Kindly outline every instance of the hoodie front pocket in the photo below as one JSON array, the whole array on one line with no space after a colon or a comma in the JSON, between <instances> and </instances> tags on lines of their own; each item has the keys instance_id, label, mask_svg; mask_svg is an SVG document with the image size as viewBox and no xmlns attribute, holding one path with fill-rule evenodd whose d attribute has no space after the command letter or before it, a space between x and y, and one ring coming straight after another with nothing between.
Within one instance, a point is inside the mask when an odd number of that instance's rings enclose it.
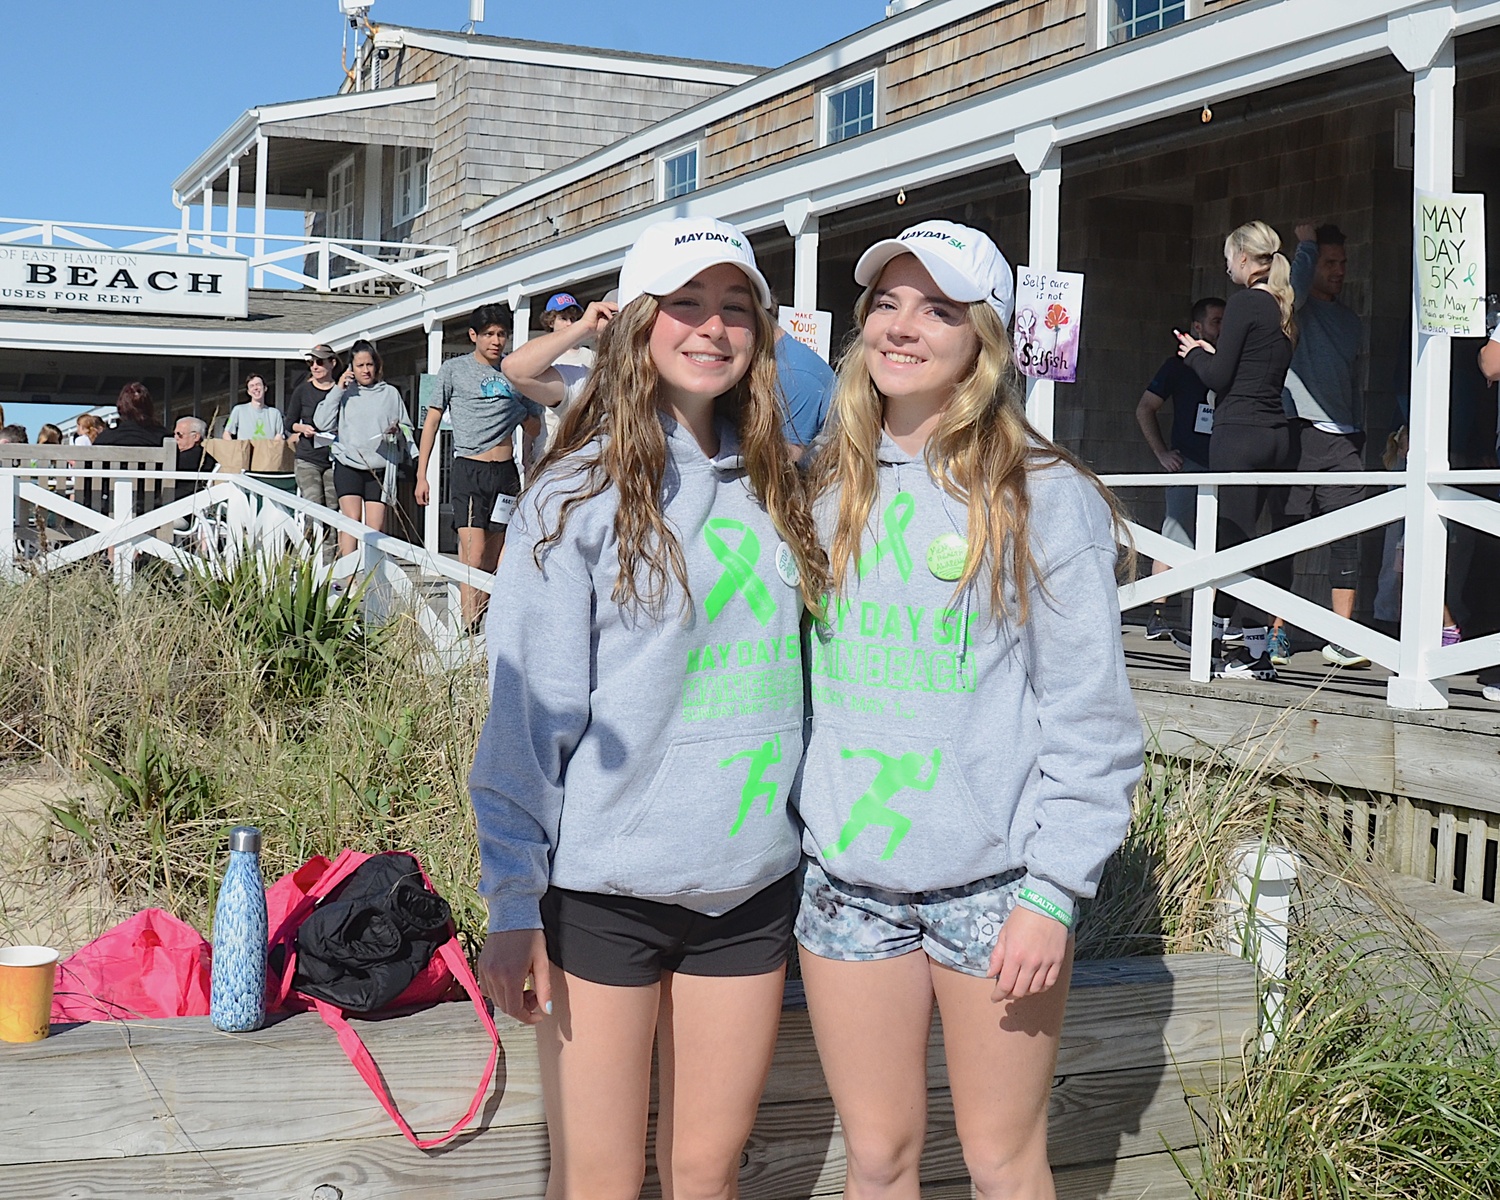
<instances>
[{"instance_id":1,"label":"hoodie front pocket","mask_svg":"<svg viewBox=\"0 0 1500 1200\"><path fill-rule=\"evenodd\" d=\"M653 895L729 890L759 880L768 859L784 859L788 871L797 858L798 839L786 800L802 754L801 731L795 726L785 729L672 742L638 804L632 807L617 836L616 875L611 883L622 890Z\"/></svg>"},{"instance_id":2,"label":"hoodie front pocket","mask_svg":"<svg viewBox=\"0 0 1500 1200\"><path fill-rule=\"evenodd\" d=\"M993 873L998 837L986 824L967 781L952 737L909 732L876 734L819 722L814 729L800 791L799 808L824 867L833 875L852 883L904 891L953 886Z\"/></svg>"}]
</instances>

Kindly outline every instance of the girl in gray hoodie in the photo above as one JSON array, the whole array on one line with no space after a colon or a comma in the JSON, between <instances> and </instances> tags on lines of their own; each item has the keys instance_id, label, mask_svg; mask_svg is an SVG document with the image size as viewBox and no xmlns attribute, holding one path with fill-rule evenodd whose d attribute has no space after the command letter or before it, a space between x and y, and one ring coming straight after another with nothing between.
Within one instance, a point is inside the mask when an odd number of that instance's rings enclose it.
<instances>
[{"instance_id":1,"label":"girl in gray hoodie","mask_svg":"<svg viewBox=\"0 0 1500 1200\"><path fill-rule=\"evenodd\" d=\"M799 630L805 597L822 595L824 561L781 430L769 293L744 234L720 222L693 217L651 226L629 252L620 275L620 310L604 328L595 370L514 512L487 620L493 699L470 779L490 923L478 975L499 1008L536 1026L553 1170L549 1196L635 1196L643 1180L653 1041L661 1064L657 1144L664 1194L686 1198L732 1195L776 1038L797 888L800 836L786 804L802 753L803 690Z\"/></svg>"},{"instance_id":2,"label":"girl in gray hoodie","mask_svg":"<svg viewBox=\"0 0 1500 1200\"><path fill-rule=\"evenodd\" d=\"M412 454L411 420L398 389L382 380L383 363L373 343L361 339L352 346L350 367L317 406L313 420L318 431L337 433L331 449L334 483L341 514L382 532L389 506L394 503L397 467ZM354 551L356 538L341 531L338 536L340 558Z\"/></svg>"},{"instance_id":3,"label":"girl in gray hoodie","mask_svg":"<svg viewBox=\"0 0 1500 1200\"><path fill-rule=\"evenodd\" d=\"M1010 266L985 234L934 220L873 246L856 265L858 334L842 361L831 426L812 466L816 519L830 554L831 596L808 641L812 725L798 805L805 827L805 881L797 934L814 1031L848 1146L849 1195L916 1198L925 1121L927 1045L934 1001L941 1013L951 1092L966 1161L979 1196L1051 1197L1045 1120L1068 983L1076 900L1090 896L1125 832L1142 756L1141 735L1119 644L1116 525L1111 500L1092 474L1029 427L1006 333L1014 293Z\"/></svg>"}]
</instances>

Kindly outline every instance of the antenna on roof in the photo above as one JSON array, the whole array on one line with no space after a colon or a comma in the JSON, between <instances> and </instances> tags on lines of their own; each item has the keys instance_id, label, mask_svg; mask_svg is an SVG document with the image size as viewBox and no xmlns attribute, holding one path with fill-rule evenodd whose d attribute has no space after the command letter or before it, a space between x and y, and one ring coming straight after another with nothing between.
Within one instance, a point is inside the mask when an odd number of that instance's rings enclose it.
<instances>
[{"instance_id":1,"label":"antenna on roof","mask_svg":"<svg viewBox=\"0 0 1500 1200\"><path fill-rule=\"evenodd\" d=\"M485 0L469 0L469 21L463 32L472 33L476 31L476 26L485 20Z\"/></svg>"}]
</instances>

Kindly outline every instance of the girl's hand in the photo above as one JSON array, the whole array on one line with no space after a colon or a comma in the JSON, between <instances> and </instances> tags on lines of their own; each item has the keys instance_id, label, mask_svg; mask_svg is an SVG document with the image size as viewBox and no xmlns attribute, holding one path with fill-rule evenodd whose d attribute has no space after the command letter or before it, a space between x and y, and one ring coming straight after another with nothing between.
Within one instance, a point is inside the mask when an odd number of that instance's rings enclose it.
<instances>
[{"instance_id":1,"label":"girl's hand","mask_svg":"<svg viewBox=\"0 0 1500 1200\"><path fill-rule=\"evenodd\" d=\"M339 383L340 387L346 389L354 382L355 376L352 367L346 369L340 378Z\"/></svg>"},{"instance_id":2,"label":"girl's hand","mask_svg":"<svg viewBox=\"0 0 1500 1200\"><path fill-rule=\"evenodd\" d=\"M478 963L478 978L484 993L506 1014L526 1024L537 1024L551 1009L551 978L543 931L539 929L488 932Z\"/></svg>"},{"instance_id":3,"label":"girl's hand","mask_svg":"<svg viewBox=\"0 0 1500 1200\"><path fill-rule=\"evenodd\" d=\"M293 425L293 429L298 433L311 437L315 436L317 431L314 426L309 423L304 422L300 422Z\"/></svg>"},{"instance_id":4,"label":"girl's hand","mask_svg":"<svg viewBox=\"0 0 1500 1200\"><path fill-rule=\"evenodd\" d=\"M619 310L618 304L602 301L597 301L589 304L577 324L580 329L586 330L588 336L598 335Z\"/></svg>"},{"instance_id":5,"label":"girl's hand","mask_svg":"<svg viewBox=\"0 0 1500 1200\"><path fill-rule=\"evenodd\" d=\"M1069 930L1061 922L1018 904L1006 919L990 960L988 975L997 979L993 1000L1017 999L1047 991L1056 984L1067 953Z\"/></svg>"}]
</instances>

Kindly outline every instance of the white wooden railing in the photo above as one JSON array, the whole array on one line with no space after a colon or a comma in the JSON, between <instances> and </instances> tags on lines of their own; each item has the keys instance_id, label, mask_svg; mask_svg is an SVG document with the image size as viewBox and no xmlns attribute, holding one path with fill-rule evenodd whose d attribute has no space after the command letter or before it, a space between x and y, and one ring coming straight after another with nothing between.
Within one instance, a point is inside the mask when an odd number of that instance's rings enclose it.
<instances>
[{"instance_id":1,"label":"white wooden railing","mask_svg":"<svg viewBox=\"0 0 1500 1200\"><path fill-rule=\"evenodd\" d=\"M124 588L133 584L138 557L148 554L182 570L232 563L250 548L259 555L300 554L336 580L366 579L363 604L372 619L403 613L415 619L435 651L447 661L467 648L457 589L465 583L487 593L493 590L494 576L445 558L248 475L129 471L114 469L0 468L0 530L13 530L11 537L0 536L0 581L52 570L101 554L110 554L115 581ZM91 532L55 547L48 544L45 520L34 537L17 520L27 505ZM96 478L112 497L108 515L72 501L45 484ZM200 485L202 489L141 512L137 493L159 483ZM353 537L356 549L324 568L319 555L320 540L340 533ZM439 582L447 602L440 609L428 602L428 592L418 582ZM179 521L188 522L186 530L172 531Z\"/></svg>"},{"instance_id":2,"label":"white wooden railing","mask_svg":"<svg viewBox=\"0 0 1500 1200\"><path fill-rule=\"evenodd\" d=\"M200 230L8 218L0 218L0 244L62 245L135 252L159 251L236 258L248 249L247 262L256 286L263 286L268 275L323 293L359 290L381 280L422 290L440 278L453 277L459 268L456 248L437 245L357 239Z\"/></svg>"},{"instance_id":3,"label":"white wooden railing","mask_svg":"<svg viewBox=\"0 0 1500 1200\"><path fill-rule=\"evenodd\" d=\"M1500 503L1460 490L1459 486L1500 484L1500 471L1440 471L1425 472L1287 472L1110 474L1102 477L1112 489L1191 486L1197 489L1196 542L1191 549L1137 523L1129 525L1139 551L1171 568L1120 587L1121 611L1180 593L1192 592L1190 678L1209 680L1213 592L1222 589L1323 639L1348 648L1394 671L1387 701L1393 707L1441 707L1432 698L1445 677L1470 673L1500 662L1500 633L1443 647L1440 607L1422 613L1411 602L1413 580L1404 580L1400 638L1393 638L1249 574L1250 570L1336 540L1405 519L1410 511L1409 488L1429 488L1442 521L1459 523L1500 537ZM1343 509L1300 522L1224 550L1217 549L1218 491L1221 486L1286 485L1358 485L1370 488L1370 497ZM1427 569L1441 576L1447 564L1445 539L1425 547ZM1418 705L1404 702L1412 695L1427 697Z\"/></svg>"},{"instance_id":4,"label":"white wooden railing","mask_svg":"<svg viewBox=\"0 0 1500 1200\"><path fill-rule=\"evenodd\" d=\"M1500 538L1500 503L1459 490L1457 485L1500 484L1500 471L1441 471L1421 477L1399 472L1321 473L1116 474L1103 477L1112 488L1195 486L1197 490L1197 542L1191 549L1133 521L1129 526L1139 551L1170 566L1168 571L1127 582L1118 591L1122 611L1182 592L1192 593L1191 679L1209 679L1213 594L1220 588L1321 638L1344 646L1394 671L1391 683L1419 681L1440 686L1442 679L1500 663L1500 633L1443 648L1438 614L1421 621L1413 606L1403 605L1401 636L1395 639L1249 574L1250 569L1406 517L1409 486L1432 487L1440 516ZM368 602L382 609L401 607L413 612L437 649L448 652L463 638L457 588L462 583L490 593L495 577L436 554L435 549L376 532L357 521L247 475L197 475L141 470L16 467L0 469L0 530L16 528L21 507L27 503L92 532L57 548L35 547L28 559L15 537L0 537L0 578L61 567L99 553L112 552L116 579L128 587L138 555L150 554L183 568L247 544L275 552L308 552L318 538L342 532L355 538L357 550L332 565L336 579L359 573L374 576ZM1219 487L1288 484L1367 485L1373 494L1359 503L1222 550L1216 548ZM47 480L99 480L112 499L108 516L77 503L45 486ZM145 512L138 511L140 492L177 481L199 481L205 489ZM214 531L211 541L164 541L158 534L182 517ZM446 610L432 608L406 568L446 588ZM1387 701L1398 708L1413 689L1391 686ZM1445 547L1429 548L1428 562L1442 569Z\"/></svg>"}]
</instances>

